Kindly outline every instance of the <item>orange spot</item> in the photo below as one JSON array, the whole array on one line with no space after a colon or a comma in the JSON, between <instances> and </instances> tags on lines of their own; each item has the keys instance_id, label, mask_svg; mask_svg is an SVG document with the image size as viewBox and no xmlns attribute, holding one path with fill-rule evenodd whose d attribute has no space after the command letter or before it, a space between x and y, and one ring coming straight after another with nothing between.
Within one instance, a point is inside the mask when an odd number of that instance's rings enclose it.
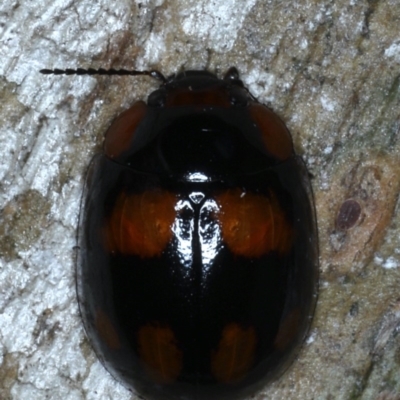
<instances>
[{"instance_id":1,"label":"orange spot","mask_svg":"<svg viewBox=\"0 0 400 400\"><path fill-rule=\"evenodd\" d=\"M195 90L191 91L186 88L179 88L174 90L169 93L167 98L166 105L167 107L180 106L187 106L191 105L198 106L217 106L227 108L231 106L230 99L227 91L222 88L215 87L201 90Z\"/></svg>"},{"instance_id":2,"label":"orange spot","mask_svg":"<svg viewBox=\"0 0 400 400\"><path fill-rule=\"evenodd\" d=\"M182 351L178 348L174 333L168 326L163 326L157 323L142 326L139 330L137 336L139 357L145 365L146 369L151 377L158 383L172 383L178 376L182 368L183 360Z\"/></svg>"},{"instance_id":3,"label":"orange spot","mask_svg":"<svg viewBox=\"0 0 400 400\"><path fill-rule=\"evenodd\" d=\"M235 323L231 323L224 328L222 332L222 337L219 343L217 350L212 352L211 359L211 371L218 381L225 383L235 383L243 378L253 364L257 339L255 330L252 326L246 329L241 327Z\"/></svg>"},{"instance_id":4,"label":"orange spot","mask_svg":"<svg viewBox=\"0 0 400 400\"><path fill-rule=\"evenodd\" d=\"M299 308L295 308L290 312L282 322L280 326L276 337L274 343L275 348L280 351L284 351L288 346L292 344L294 339L298 333L300 322L301 313Z\"/></svg>"},{"instance_id":5,"label":"orange spot","mask_svg":"<svg viewBox=\"0 0 400 400\"><path fill-rule=\"evenodd\" d=\"M249 108L251 116L258 126L261 132L266 149L270 154L278 159L278 160L283 161L289 158L293 153L293 147L291 135L284 124L277 115L262 104L254 103Z\"/></svg>"},{"instance_id":6,"label":"orange spot","mask_svg":"<svg viewBox=\"0 0 400 400\"><path fill-rule=\"evenodd\" d=\"M288 251L292 244L293 231L291 225L287 220L286 216L279 204L278 200L271 190L268 197L251 193L245 193L238 189L234 189L220 194L216 199L219 206L219 210L217 217L220 223L223 239L233 253L239 255L247 257L259 257L262 255L274 250L280 253L284 253Z\"/></svg>"},{"instance_id":7,"label":"orange spot","mask_svg":"<svg viewBox=\"0 0 400 400\"><path fill-rule=\"evenodd\" d=\"M107 156L111 158L115 158L125 151L129 149L137 127L142 120L147 110L147 105L142 101L137 101L132 107L120 114L107 131L105 136L104 147L104 151Z\"/></svg>"},{"instance_id":8,"label":"orange spot","mask_svg":"<svg viewBox=\"0 0 400 400\"><path fill-rule=\"evenodd\" d=\"M101 309L97 309L95 319L95 325L98 332L101 338L111 350L118 350L121 346L117 331L115 329L110 319L106 313Z\"/></svg>"},{"instance_id":9,"label":"orange spot","mask_svg":"<svg viewBox=\"0 0 400 400\"><path fill-rule=\"evenodd\" d=\"M127 194L123 191L118 197L111 214L107 221L104 233L106 248L112 252L118 252L127 255L137 255L143 258L148 257L160 256L165 247L172 237L172 225L174 221L176 212L174 208L176 203L176 196L166 191L146 191L140 194Z\"/></svg>"}]
</instances>

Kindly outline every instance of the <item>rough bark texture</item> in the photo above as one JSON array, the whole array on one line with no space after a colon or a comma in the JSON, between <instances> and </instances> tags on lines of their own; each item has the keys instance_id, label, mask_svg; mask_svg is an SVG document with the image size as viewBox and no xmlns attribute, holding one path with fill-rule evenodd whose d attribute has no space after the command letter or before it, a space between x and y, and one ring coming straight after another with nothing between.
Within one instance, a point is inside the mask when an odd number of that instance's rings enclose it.
<instances>
[{"instance_id":1,"label":"rough bark texture","mask_svg":"<svg viewBox=\"0 0 400 400\"><path fill-rule=\"evenodd\" d=\"M319 225L321 260L321 285L316 313L310 335L294 365L279 379L255 397L259 399L400 399L400 207L398 202L400 185L400 3L396 0L329 1L303 0L292 2L272 0L122 0L110 1L64 0L48 1L4 0L0 6L0 337L0 399L65 399L135 399L133 395L109 376L87 343L79 316L74 287L74 248L80 198L85 172L92 155L99 150L103 134L114 117L135 100L144 98L158 84L148 78L108 77L52 77L39 75L39 68L94 67L156 68L166 75L182 69L206 69L222 74L231 65L237 66L249 90L283 117L292 132L297 152L303 156L311 172Z\"/></svg>"}]
</instances>

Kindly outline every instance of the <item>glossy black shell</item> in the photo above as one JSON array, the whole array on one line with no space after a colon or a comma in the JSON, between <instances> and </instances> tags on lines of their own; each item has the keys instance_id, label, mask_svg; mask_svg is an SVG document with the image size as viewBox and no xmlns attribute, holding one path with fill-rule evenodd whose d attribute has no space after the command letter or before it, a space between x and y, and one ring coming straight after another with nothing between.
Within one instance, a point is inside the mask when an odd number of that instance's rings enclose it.
<instances>
[{"instance_id":1,"label":"glossy black shell","mask_svg":"<svg viewBox=\"0 0 400 400\"><path fill-rule=\"evenodd\" d=\"M231 70L223 80L207 72L190 71L171 78L149 97L147 104L137 103L112 126L106 135L105 154L96 156L90 166L81 210L77 272L78 297L86 331L96 352L106 367L115 377L147 399L217 400L243 398L254 393L284 370L294 358L309 328L316 300L318 273L317 234L308 176L302 161L294 154L290 136L282 122L270 110L256 102Z\"/></svg>"}]
</instances>

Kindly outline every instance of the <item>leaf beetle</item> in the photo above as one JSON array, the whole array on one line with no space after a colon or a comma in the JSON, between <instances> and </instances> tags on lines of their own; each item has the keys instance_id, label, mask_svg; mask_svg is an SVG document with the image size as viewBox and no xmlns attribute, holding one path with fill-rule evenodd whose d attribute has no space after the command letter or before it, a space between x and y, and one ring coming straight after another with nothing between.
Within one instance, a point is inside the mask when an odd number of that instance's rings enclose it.
<instances>
[{"instance_id":1,"label":"leaf beetle","mask_svg":"<svg viewBox=\"0 0 400 400\"><path fill-rule=\"evenodd\" d=\"M41 70L46 74L68 74L149 75L162 81L160 88L149 95L147 102L138 101L116 118L106 133L103 153L94 158L89 169L82 204L78 237L77 288L80 309L87 334L98 356L111 374L148 400L224 400L241 399L254 393L287 368L297 353L309 328L316 302L318 278L318 254L316 222L308 174L301 159L295 155L290 133L278 116L255 99L243 85L235 68L231 68L222 80L207 71L185 71L167 79L155 71L97 70Z\"/></svg>"}]
</instances>

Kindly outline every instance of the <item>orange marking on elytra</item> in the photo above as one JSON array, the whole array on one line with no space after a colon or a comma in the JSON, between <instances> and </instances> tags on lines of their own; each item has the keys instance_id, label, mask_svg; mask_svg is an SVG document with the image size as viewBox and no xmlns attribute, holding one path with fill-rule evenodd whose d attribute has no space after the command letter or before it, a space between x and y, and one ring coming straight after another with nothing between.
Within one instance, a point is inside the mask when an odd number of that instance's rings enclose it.
<instances>
[{"instance_id":1,"label":"orange marking on elytra","mask_svg":"<svg viewBox=\"0 0 400 400\"><path fill-rule=\"evenodd\" d=\"M144 325L140 328L137 335L138 347L139 356L150 376L158 383L171 383L177 378L182 368L183 362L183 356L182 352L178 347L174 333L170 327L157 323Z\"/></svg>"},{"instance_id":2,"label":"orange marking on elytra","mask_svg":"<svg viewBox=\"0 0 400 400\"><path fill-rule=\"evenodd\" d=\"M247 257L259 257L262 255L274 250L280 253L284 253L289 250L292 244L293 237L293 229L287 218L274 193L271 190L268 196L255 194L250 192L244 193L239 189L234 189L224 192L216 197L219 208L217 215L221 228L223 239L227 244L231 251L235 254Z\"/></svg>"},{"instance_id":3,"label":"orange marking on elytra","mask_svg":"<svg viewBox=\"0 0 400 400\"><path fill-rule=\"evenodd\" d=\"M107 220L104 232L105 243L108 250L112 252L117 252L127 255L137 255L143 258L148 257L160 256L165 247L172 237L172 227L176 214L175 208L176 200L176 196L171 193L164 191L146 191L139 194L127 194L122 191L115 203L111 215Z\"/></svg>"},{"instance_id":4,"label":"orange marking on elytra","mask_svg":"<svg viewBox=\"0 0 400 400\"><path fill-rule=\"evenodd\" d=\"M283 352L293 343L293 339L295 338L299 331L301 319L301 312L299 308L294 308L285 318L281 323L280 327L275 339L274 343L274 347L278 350Z\"/></svg>"},{"instance_id":5,"label":"orange marking on elytra","mask_svg":"<svg viewBox=\"0 0 400 400\"><path fill-rule=\"evenodd\" d=\"M142 101L137 101L133 106L121 113L118 117L112 124L106 133L104 144L104 151L107 156L111 158L116 158L122 153L128 150L135 134L137 127L144 117L148 106Z\"/></svg>"},{"instance_id":6,"label":"orange marking on elytra","mask_svg":"<svg viewBox=\"0 0 400 400\"><path fill-rule=\"evenodd\" d=\"M257 340L256 333L254 327L244 328L235 323L231 323L223 329L221 338L217 349L211 353L211 371L217 380L224 383L235 383L241 380L252 366L254 359Z\"/></svg>"},{"instance_id":7,"label":"orange marking on elytra","mask_svg":"<svg viewBox=\"0 0 400 400\"><path fill-rule=\"evenodd\" d=\"M261 132L262 138L266 149L270 154L279 160L284 161L294 154L291 135L285 125L278 116L269 109L263 105L258 103L254 103L249 107L249 111L252 118L257 124Z\"/></svg>"},{"instance_id":8,"label":"orange marking on elytra","mask_svg":"<svg viewBox=\"0 0 400 400\"><path fill-rule=\"evenodd\" d=\"M118 334L110 319L106 313L101 309L97 309L95 317L95 325L98 333L101 338L111 350L116 350L120 349L121 345Z\"/></svg>"}]
</instances>

